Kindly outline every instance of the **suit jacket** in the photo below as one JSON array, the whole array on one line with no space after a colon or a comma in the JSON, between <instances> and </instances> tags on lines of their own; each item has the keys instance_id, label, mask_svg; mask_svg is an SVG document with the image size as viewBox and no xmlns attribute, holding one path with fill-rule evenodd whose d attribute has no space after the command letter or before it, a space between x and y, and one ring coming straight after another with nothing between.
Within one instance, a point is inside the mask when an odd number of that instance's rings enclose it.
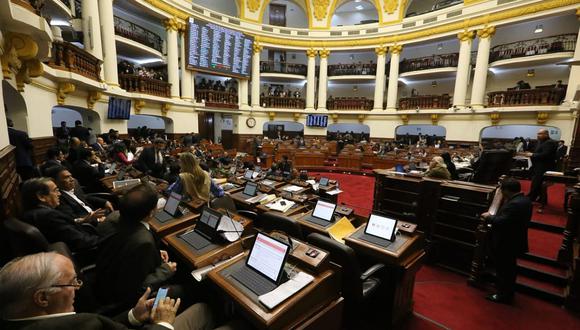
<instances>
[{"instance_id":1,"label":"suit jacket","mask_svg":"<svg viewBox=\"0 0 580 330\"><path fill-rule=\"evenodd\" d=\"M492 247L501 253L513 253L520 254L528 251L528 246L527 235L528 227L532 214L532 204L530 200L520 192L502 205L495 216L491 216L489 220L492 225Z\"/></svg>"},{"instance_id":2,"label":"suit jacket","mask_svg":"<svg viewBox=\"0 0 580 330\"><path fill-rule=\"evenodd\" d=\"M61 191L60 204L56 209L60 211L70 217L74 219L83 217L89 214L88 213L87 210L73 198L66 193ZM77 182L75 185L74 193L79 199L90 207L94 210L104 207L107 201L104 199L96 197L86 195L81 187Z\"/></svg>"},{"instance_id":3,"label":"suit jacket","mask_svg":"<svg viewBox=\"0 0 580 330\"><path fill-rule=\"evenodd\" d=\"M95 293L100 303L105 304L122 302L123 306L129 308L134 304L147 287L151 287L153 292L166 282L173 274L170 270L162 265L163 263L153 235L143 224L124 224L121 218L115 233L109 237L101 244L96 266L96 278Z\"/></svg>"},{"instance_id":4,"label":"suit jacket","mask_svg":"<svg viewBox=\"0 0 580 330\"><path fill-rule=\"evenodd\" d=\"M85 160L77 160L74 164L71 172L75 179L77 179L79 184L85 187L87 192L91 193L94 192L100 192L104 191L104 187L100 179L105 177L104 168L100 163L98 167L94 167Z\"/></svg>"},{"instance_id":5,"label":"suit jacket","mask_svg":"<svg viewBox=\"0 0 580 330\"><path fill-rule=\"evenodd\" d=\"M89 135L90 135L88 130L86 127L80 126L76 126L70 129L70 136L72 137L76 137L80 139L82 141L88 142Z\"/></svg>"},{"instance_id":6,"label":"suit jacket","mask_svg":"<svg viewBox=\"0 0 580 330\"><path fill-rule=\"evenodd\" d=\"M557 147L557 159L559 160L565 157L567 153L568 147L566 145L562 145Z\"/></svg>"},{"instance_id":7,"label":"suit jacket","mask_svg":"<svg viewBox=\"0 0 580 330\"><path fill-rule=\"evenodd\" d=\"M150 174L159 177L162 171L162 164L157 164L155 160L155 147L145 147L141 153L134 166L139 170L147 174Z\"/></svg>"},{"instance_id":8,"label":"suit jacket","mask_svg":"<svg viewBox=\"0 0 580 330\"><path fill-rule=\"evenodd\" d=\"M557 157L557 141L550 139L543 142L539 142L532 156L531 157L533 169L533 173L536 175L542 175L547 171L552 170L555 168Z\"/></svg>"},{"instance_id":9,"label":"suit jacket","mask_svg":"<svg viewBox=\"0 0 580 330\"><path fill-rule=\"evenodd\" d=\"M9 141L11 145L15 146L15 150L16 166L21 167L33 167L32 156L31 157L33 146L31 140L26 132L18 130L12 128L8 128Z\"/></svg>"},{"instance_id":10,"label":"suit jacket","mask_svg":"<svg viewBox=\"0 0 580 330\"><path fill-rule=\"evenodd\" d=\"M63 166L59 161L51 159L49 159L39 166L39 168L41 175L46 176L46 172L49 168L57 166Z\"/></svg>"},{"instance_id":11,"label":"suit jacket","mask_svg":"<svg viewBox=\"0 0 580 330\"><path fill-rule=\"evenodd\" d=\"M90 226L75 223L73 218L55 209L47 207L39 207L34 209L26 211L23 216L23 220L37 227L50 243L63 242L67 244L71 251L75 252L96 247L100 238Z\"/></svg>"},{"instance_id":12,"label":"suit jacket","mask_svg":"<svg viewBox=\"0 0 580 330\"><path fill-rule=\"evenodd\" d=\"M72 329L95 330L104 330L131 329L127 316L123 317L116 317L114 320L104 316L96 314L82 313L75 314L37 320L19 321L10 321L0 320L0 328L7 330L49 330ZM159 325L148 325L143 329L160 330L167 330L166 327Z\"/></svg>"}]
</instances>

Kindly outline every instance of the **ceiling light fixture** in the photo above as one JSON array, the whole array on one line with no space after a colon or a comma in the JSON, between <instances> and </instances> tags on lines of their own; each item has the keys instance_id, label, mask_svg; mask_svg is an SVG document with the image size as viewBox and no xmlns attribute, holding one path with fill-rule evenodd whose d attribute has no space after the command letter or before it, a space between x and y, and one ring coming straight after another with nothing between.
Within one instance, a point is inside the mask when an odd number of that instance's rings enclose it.
<instances>
[{"instance_id":1,"label":"ceiling light fixture","mask_svg":"<svg viewBox=\"0 0 580 330\"><path fill-rule=\"evenodd\" d=\"M543 31L543 26L544 25L541 24L537 25L534 31L535 34L542 33Z\"/></svg>"},{"instance_id":2,"label":"ceiling light fixture","mask_svg":"<svg viewBox=\"0 0 580 330\"><path fill-rule=\"evenodd\" d=\"M437 50L442 50L443 48L443 44L441 43L440 42L437 46Z\"/></svg>"},{"instance_id":3,"label":"ceiling light fixture","mask_svg":"<svg viewBox=\"0 0 580 330\"><path fill-rule=\"evenodd\" d=\"M364 8L365 7L361 5L357 5L355 8L358 10L363 10Z\"/></svg>"}]
</instances>

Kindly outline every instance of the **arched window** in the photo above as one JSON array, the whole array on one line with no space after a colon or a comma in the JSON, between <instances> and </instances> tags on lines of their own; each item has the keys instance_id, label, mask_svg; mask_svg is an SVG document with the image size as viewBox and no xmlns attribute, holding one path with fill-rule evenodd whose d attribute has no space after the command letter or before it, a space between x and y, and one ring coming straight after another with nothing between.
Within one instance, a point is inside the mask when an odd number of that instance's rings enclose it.
<instances>
[{"instance_id":1,"label":"arched window","mask_svg":"<svg viewBox=\"0 0 580 330\"><path fill-rule=\"evenodd\" d=\"M344 26L364 24L375 23L379 21L379 15L376 7L374 1L366 0L355 1L353 0L349 0L345 1L339 1L339 2L333 14L331 22L331 26Z\"/></svg>"}]
</instances>

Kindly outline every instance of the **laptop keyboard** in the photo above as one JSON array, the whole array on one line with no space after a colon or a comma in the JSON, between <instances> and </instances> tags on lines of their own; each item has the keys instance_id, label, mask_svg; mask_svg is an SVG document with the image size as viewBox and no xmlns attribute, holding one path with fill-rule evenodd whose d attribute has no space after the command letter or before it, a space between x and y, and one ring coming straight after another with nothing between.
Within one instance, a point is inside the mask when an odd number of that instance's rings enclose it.
<instances>
[{"instance_id":1,"label":"laptop keyboard","mask_svg":"<svg viewBox=\"0 0 580 330\"><path fill-rule=\"evenodd\" d=\"M154 217L160 222L163 223L173 219L173 216L163 210L157 212Z\"/></svg>"},{"instance_id":2,"label":"laptop keyboard","mask_svg":"<svg viewBox=\"0 0 580 330\"><path fill-rule=\"evenodd\" d=\"M269 292L275 289L277 285L258 273L247 266L243 266L237 271L232 274L234 278L246 287L259 296Z\"/></svg>"},{"instance_id":3,"label":"laptop keyboard","mask_svg":"<svg viewBox=\"0 0 580 330\"><path fill-rule=\"evenodd\" d=\"M383 247L387 247L391 245L393 243L390 241L374 236L366 234L364 234L360 236L361 239L378 245Z\"/></svg>"},{"instance_id":4,"label":"laptop keyboard","mask_svg":"<svg viewBox=\"0 0 580 330\"><path fill-rule=\"evenodd\" d=\"M199 250L211 244L211 242L204 237L198 233L194 231L187 233L180 236L181 240L182 239L197 250Z\"/></svg>"},{"instance_id":5,"label":"laptop keyboard","mask_svg":"<svg viewBox=\"0 0 580 330\"><path fill-rule=\"evenodd\" d=\"M330 226L332 223L332 222L317 218L311 215L307 215L309 216L304 217L304 220L308 221L321 226L326 227Z\"/></svg>"}]
</instances>

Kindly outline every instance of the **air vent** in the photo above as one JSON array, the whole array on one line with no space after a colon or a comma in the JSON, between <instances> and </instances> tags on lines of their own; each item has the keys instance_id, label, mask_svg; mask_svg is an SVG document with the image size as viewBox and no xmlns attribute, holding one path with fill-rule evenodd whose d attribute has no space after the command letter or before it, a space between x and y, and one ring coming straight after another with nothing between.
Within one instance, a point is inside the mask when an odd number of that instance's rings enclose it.
<instances>
[{"instance_id":1,"label":"air vent","mask_svg":"<svg viewBox=\"0 0 580 330\"><path fill-rule=\"evenodd\" d=\"M210 17L215 18L213 19L221 20L222 18L222 16L214 13L210 13Z\"/></svg>"},{"instance_id":2,"label":"air vent","mask_svg":"<svg viewBox=\"0 0 580 330\"><path fill-rule=\"evenodd\" d=\"M231 18L227 19L229 20L229 23L237 25L240 25L240 21L237 19Z\"/></svg>"},{"instance_id":3,"label":"air vent","mask_svg":"<svg viewBox=\"0 0 580 330\"><path fill-rule=\"evenodd\" d=\"M433 17L428 19L423 20L423 24L427 24L432 23L437 21L437 17Z\"/></svg>"},{"instance_id":4,"label":"air vent","mask_svg":"<svg viewBox=\"0 0 580 330\"><path fill-rule=\"evenodd\" d=\"M508 3L513 2L518 0L498 0L497 4L499 5Z\"/></svg>"},{"instance_id":5,"label":"air vent","mask_svg":"<svg viewBox=\"0 0 580 330\"><path fill-rule=\"evenodd\" d=\"M446 15L446 18L449 18L461 15L462 14L462 10L458 10L458 11L451 12Z\"/></svg>"},{"instance_id":6,"label":"air vent","mask_svg":"<svg viewBox=\"0 0 580 330\"><path fill-rule=\"evenodd\" d=\"M342 36L342 32L340 31L331 31L330 34L332 36Z\"/></svg>"},{"instance_id":7,"label":"air vent","mask_svg":"<svg viewBox=\"0 0 580 330\"><path fill-rule=\"evenodd\" d=\"M416 26L416 22L412 22L408 23L405 23L401 26L404 28L409 28L414 27Z\"/></svg>"},{"instance_id":8,"label":"air vent","mask_svg":"<svg viewBox=\"0 0 580 330\"><path fill-rule=\"evenodd\" d=\"M307 36L310 34L306 31L297 31L297 35L302 36Z\"/></svg>"},{"instance_id":9,"label":"air vent","mask_svg":"<svg viewBox=\"0 0 580 330\"><path fill-rule=\"evenodd\" d=\"M290 30L280 29L280 33L285 34L291 34L291 31Z\"/></svg>"},{"instance_id":10,"label":"air vent","mask_svg":"<svg viewBox=\"0 0 580 330\"><path fill-rule=\"evenodd\" d=\"M262 26L262 30L268 32L273 32L273 28L265 26Z\"/></svg>"},{"instance_id":11,"label":"air vent","mask_svg":"<svg viewBox=\"0 0 580 330\"><path fill-rule=\"evenodd\" d=\"M370 29L366 30L367 35L368 34L373 33L378 33L378 28L373 28L375 29Z\"/></svg>"},{"instance_id":12,"label":"air vent","mask_svg":"<svg viewBox=\"0 0 580 330\"><path fill-rule=\"evenodd\" d=\"M193 5L192 6L192 10L197 12L202 13L204 12L204 9L200 7Z\"/></svg>"},{"instance_id":13,"label":"air vent","mask_svg":"<svg viewBox=\"0 0 580 330\"><path fill-rule=\"evenodd\" d=\"M354 30L356 31L348 31L348 35L359 35L360 33L360 31L358 30Z\"/></svg>"}]
</instances>

